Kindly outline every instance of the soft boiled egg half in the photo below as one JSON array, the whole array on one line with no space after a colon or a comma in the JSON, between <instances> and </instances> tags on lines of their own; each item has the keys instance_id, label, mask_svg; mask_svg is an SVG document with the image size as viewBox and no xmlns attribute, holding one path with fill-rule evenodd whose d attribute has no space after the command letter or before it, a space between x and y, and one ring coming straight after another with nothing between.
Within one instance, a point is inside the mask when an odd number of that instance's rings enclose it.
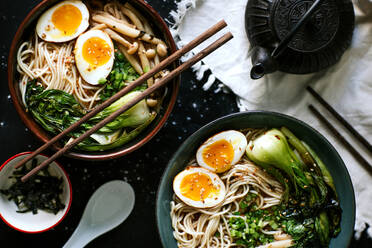
<instances>
[{"instance_id":1,"label":"soft boiled egg half","mask_svg":"<svg viewBox=\"0 0 372 248\"><path fill-rule=\"evenodd\" d=\"M42 39L46 41L53 42L65 42L74 39L87 29L89 25L89 12L85 4L80 1L63 1L55 5L51 8L44 12L39 19L37 23L36 29L38 36Z\"/></svg>"},{"instance_id":2,"label":"soft boiled egg half","mask_svg":"<svg viewBox=\"0 0 372 248\"><path fill-rule=\"evenodd\" d=\"M114 47L111 38L104 32L100 30L91 30L86 32L79 36L76 42L74 53L75 55L75 62L80 74L85 81L93 85L99 84L99 79L104 79L108 76L112 69L114 61Z\"/></svg>"},{"instance_id":3,"label":"soft boiled egg half","mask_svg":"<svg viewBox=\"0 0 372 248\"><path fill-rule=\"evenodd\" d=\"M225 186L221 179L220 179L218 175L204 168L200 167L196 167L190 166L183 171L178 174L174 179L173 185L173 189L178 198L186 204L193 207L200 208L208 208L216 206L224 200L226 193Z\"/></svg>"},{"instance_id":4,"label":"soft boiled egg half","mask_svg":"<svg viewBox=\"0 0 372 248\"><path fill-rule=\"evenodd\" d=\"M245 136L240 131L230 130L221 132L213 136L203 143L198 150L196 155L197 163L201 166L209 170L217 173L221 173L226 171L230 169L232 165L236 164L240 160L244 153L247 146L247 140Z\"/></svg>"}]
</instances>

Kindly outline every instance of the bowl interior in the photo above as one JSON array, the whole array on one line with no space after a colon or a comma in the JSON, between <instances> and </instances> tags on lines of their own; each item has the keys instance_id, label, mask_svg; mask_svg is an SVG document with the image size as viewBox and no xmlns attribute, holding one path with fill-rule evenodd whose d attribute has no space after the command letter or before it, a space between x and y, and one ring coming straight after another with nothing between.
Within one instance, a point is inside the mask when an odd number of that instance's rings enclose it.
<instances>
[{"instance_id":1,"label":"bowl interior","mask_svg":"<svg viewBox=\"0 0 372 248\"><path fill-rule=\"evenodd\" d=\"M355 201L353 187L347 170L342 160L332 145L319 133L308 125L292 117L281 114L270 112L253 111L233 114L216 120L203 127L196 132L185 141L172 157L164 173L159 186L157 195L156 210L157 225L163 247L177 247L177 243L173 236L173 230L171 225L170 210L170 203L173 195L172 184L175 176L184 169L190 159L194 157L197 149L207 138L223 130L235 129L269 127L279 127L286 126L298 137L309 145L314 150L327 166L333 178L340 201L342 210L341 233L335 238L331 240L330 247L335 248L347 247L351 239L353 232L355 220Z\"/></svg>"},{"instance_id":2,"label":"bowl interior","mask_svg":"<svg viewBox=\"0 0 372 248\"><path fill-rule=\"evenodd\" d=\"M8 200L6 196L0 193L0 217L10 226L19 231L28 232L32 233L46 231L59 223L67 213L71 204L71 186L68 178L61 166L54 162L49 165L49 171L52 175L63 179L63 191L61 195L61 201L66 207L55 215L54 214L39 210L35 215L30 212L26 213L17 213L18 208L14 202ZM0 189L8 189L14 181L9 179L15 169L15 165L22 159L30 153L23 153L23 154L16 156L4 163L0 169ZM37 158L39 163L47 159L47 157L43 155L38 155Z\"/></svg>"},{"instance_id":3,"label":"bowl interior","mask_svg":"<svg viewBox=\"0 0 372 248\"><path fill-rule=\"evenodd\" d=\"M8 79L10 92L16 109L22 120L25 124L41 141L46 142L51 139L51 135L44 130L33 118L26 110L22 102L20 91L18 86L19 76L16 69L16 55L19 48L23 41L29 39L30 35L33 34L39 16L47 9L56 3L58 0L44 0L29 13L19 28L12 43L9 55L8 66ZM112 159L129 153L137 149L151 139L160 129L164 124L168 117L174 105L178 93L178 89L180 81L179 75L167 87L166 94L163 101L162 106L155 120L133 140L122 146L117 148L101 152L88 152L75 150L65 154L71 158L90 160L90 159L101 160ZM167 43L169 47L169 52L172 53L176 51L176 46L168 28L166 24L160 16L152 7L142 0L127 0L146 18L147 18L155 33ZM170 70L177 67L178 61L169 66ZM61 149L57 144L52 146L56 150Z\"/></svg>"}]
</instances>

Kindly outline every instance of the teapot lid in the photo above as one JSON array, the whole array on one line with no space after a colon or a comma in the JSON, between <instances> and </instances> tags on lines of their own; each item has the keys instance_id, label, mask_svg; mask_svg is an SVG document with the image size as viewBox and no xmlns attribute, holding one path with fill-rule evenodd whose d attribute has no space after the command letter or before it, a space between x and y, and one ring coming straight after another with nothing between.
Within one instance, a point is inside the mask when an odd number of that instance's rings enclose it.
<instances>
[{"instance_id":1,"label":"teapot lid","mask_svg":"<svg viewBox=\"0 0 372 248\"><path fill-rule=\"evenodd\" d=\"M339 27L340 12L336 3L337 0L326 0L321 3L314 14L310 18L304 26L298 30L292 39L288 44L288 47L300 52L314 52L327 46L334 37ZM282 40L292 31L294 27L306 13L309 8L313 5L314 1L310 0L277 0L274 5L272 16L274 29L279 39Z\"/></svg>"},{"instance_id":2,"label":"teapot lid","mask_svg":"<svg viewBox=\"0 0 372 248\"><path fill-rule=\"evenodd\" d=\"M272 52L274 63L280 71L297 74L302 74L316 72L326 68L336 63L350 45L354 28L355 15L351 0L248 0L245 15L246 32L252 47L261 48L260 51L265 51L269 54ZM252 56L252 61L254 57L259 58L264 57L260 56ZM309 14L311 8L315 9ZM306 22L303 21L306 15Z\"/></svg>"}]
</instances>

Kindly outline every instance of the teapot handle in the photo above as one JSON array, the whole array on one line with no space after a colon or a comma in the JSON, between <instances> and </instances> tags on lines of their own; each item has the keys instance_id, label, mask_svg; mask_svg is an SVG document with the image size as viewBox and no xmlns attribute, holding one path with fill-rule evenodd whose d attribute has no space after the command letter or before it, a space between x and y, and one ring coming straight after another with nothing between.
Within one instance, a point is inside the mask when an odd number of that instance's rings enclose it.
<instances>
[{"instance_id":1,"label":"teapot handle","mask_svg":"<svg viewBox=\"0 0 372 248\"><path fill-rule=\"evenodd\" d=\"M288 45L288 44L292 39L293 37L302 26L307 23L311 16L318 8L323 1L324 0L316 0L309 9L303 16L300 20L295 26L289 33L279 44L273 51L271 55L273 58L277 58L284 50Z\"/></svg>"}]
</instances>

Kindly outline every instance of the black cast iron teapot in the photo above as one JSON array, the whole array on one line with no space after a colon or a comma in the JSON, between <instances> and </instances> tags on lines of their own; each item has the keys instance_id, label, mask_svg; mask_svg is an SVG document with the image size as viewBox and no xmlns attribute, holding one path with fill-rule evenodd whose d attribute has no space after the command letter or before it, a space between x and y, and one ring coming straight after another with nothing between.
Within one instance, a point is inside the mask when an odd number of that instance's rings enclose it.
<instances>
[{"instance_id":1,"label":"black cast iron teapot","mask_svg":"<svg viewBox=\"0 0 372 248\"><path fill-rule=\"evenodd\" d=\"M298 74L305 74L319 71L328 67L336 63L351 43L355 18L353 6L351 0L249 0L246 7L245 17L246 31L250 42L253 49L252 54L252 62L251 79L258 79L267 74L278 70L289 73Z\"/></svg>"}]
</instances>

